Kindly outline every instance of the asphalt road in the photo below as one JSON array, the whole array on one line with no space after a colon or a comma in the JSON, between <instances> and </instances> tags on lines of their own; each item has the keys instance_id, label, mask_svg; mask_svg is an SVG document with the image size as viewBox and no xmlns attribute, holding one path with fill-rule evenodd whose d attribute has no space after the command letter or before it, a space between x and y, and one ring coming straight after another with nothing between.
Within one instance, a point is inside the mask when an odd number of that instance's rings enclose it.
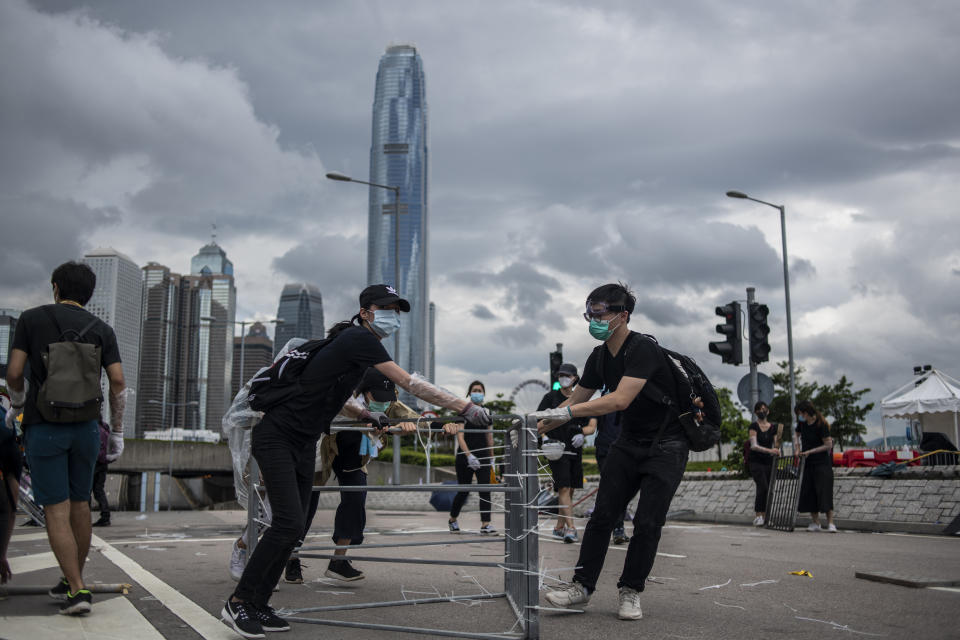
<instances>
[{"instance_id":1,"label":"asphalt road","mask_svg":"<svg viewBox=\"0 0 960 640\"><path fill-rule=\"evenodd\" d=\"M918 589L856 579L856 571L893 571L926 578L960 579L960 538L893 534L778 532L740 526L669 523L664 530L658 558L642 600L644 619L630 622L616 620L617 580L626 549L611 546L597 592L583 613L541 611L541 638L630 638L731 639L781 637L818 639L840 633L865 638L960 638L960 588ZM89 582L134 584L128 595L96 595L94 613L81 620L56 615L56 604L45 596L12 596L0 602L0 638L36 640L71 637L166 639L235 638L217 619L223 602L234 586L227 569L230 548L244 518L240 512L175 512L150 514L140 520L135 513L114 513L114 526L93 530L102 540L91 553L85 575ZM356 583L337 583L323 577L326 560L305 560L305 585L282 584L270 604L289 609L503 591L503 574L499 569L407 564L355 563L368 577ZM301 614L312 617L486 633L510 631L515 621L505 599ZM370 512L367 543L457 539L446 531L446 514ZM17 527L10 553L17 585L53 585L59 576L40 528ZM350 554L491 561L503 559L503 537L487 543L358 551ZM541 568L547 571L545 585L554 584L553 575L569 579L580 547L541 538ZM411 638L408 634L298 624L282 638ZM314 523L312 542L328 543L334 512L320 510ZM479 526L475 512L460 516L465 529ZM814 577L789 575L802 568Z\"/></svg>"}]
</instances>

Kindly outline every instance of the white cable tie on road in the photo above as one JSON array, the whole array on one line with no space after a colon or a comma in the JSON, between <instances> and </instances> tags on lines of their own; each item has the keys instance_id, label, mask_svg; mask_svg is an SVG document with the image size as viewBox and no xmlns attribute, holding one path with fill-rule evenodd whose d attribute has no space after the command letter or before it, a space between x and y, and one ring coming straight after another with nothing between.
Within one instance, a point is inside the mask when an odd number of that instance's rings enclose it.
<instances>
[{"instance_id":1,"label":"white cable tie on road","mask_svg":"<svg viewBox=\"0 0 960 640\"><path fill-rule=\"evenodd\" d=\"M743 583L738 586L745 587L752 587L765 584L774 584L779 582L779 580L773 579L763 580L758 582L750 583Z\"/></svg>"},{"instance_id":2,"label":"white cable tie on road","mask_svg":"<svg viewBox=\"0 0 960 640\"><path fill-rule=\"evenodd\" d=\"M725 604L715 601L714 600L714 604L722 607L733 608L737 608L746 611L746 608L742 606L736 605Z\"/></svg>"},{"instance_id":3,"label":"white cable tie on road","mask_svg":"<svg viewBox=\"0 0 960 640\"><path fill-rule=\"evenodd\" d=\"M732 582L732 578L725 582L725 583L707 586L701 588L698 590L718 589L728 585Z\"/></svg>"},{"instance_id":4,"label":"white cable tie on road","mask_svg":"<svg viewBox=\"0 0 960 640\"><path fill-rule=\"evenodd\" d=\"M798 611L798 610L791 607L785 603L783 603L785 607L791 610L792 612L797 613Z\"/></svg>"},{"instance_id":5,"label":"white cable tie on road","mask_svg":"<svg viewBox=\"0 0 960 640\"><path fill-rule=\"evenodd\" d=\"M884 637L888 634L881 634L859 631L850 628L849 625L842 625L832 621L828 621L804 617L799 616L795 616L796 619L806 621L817 622L829 625L835 630L848 632L856 634L877 637Z\"/></svg>"}]
</instances>

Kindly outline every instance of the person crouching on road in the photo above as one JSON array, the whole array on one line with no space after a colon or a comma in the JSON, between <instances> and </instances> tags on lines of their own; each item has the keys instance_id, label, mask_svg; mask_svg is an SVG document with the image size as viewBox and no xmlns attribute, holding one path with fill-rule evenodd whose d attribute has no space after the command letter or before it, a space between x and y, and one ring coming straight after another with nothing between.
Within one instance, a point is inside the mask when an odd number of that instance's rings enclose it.
<instances>
[{"instance_id":1,"label":"person crouching on road","mask_svg":"<svg viewBox=\"0 0 960 640\"><path fill-rule=\"evenodd\" d=\"M573 582L566 588L547 593L545 597L553 607L567 607L587 604L596 588L613 529L631 498L640 491L634 519L634 534L629 544L618 586L620 591L618 617L625 620L641 619L640 596L655 559L663 525L672 498L682 478L689 451L689 444L682 427L668 407L640 392L648 382L670 397L676 397L676 384L665 356L652 338L630 331L628 325L635 306L634 295L622 284L609 284L596 288L588 297L584 316L589 322L589 334L603 342L588 356L579 385L558 408L529 414L542 422L538 428L541 433L546 433L574 418L622 411L621 433L605 461L593 513L585 529ZM599 398L590 400L596 390L604 387L612 391Z\"/></svg>"},{"instance_id":2,"label":"person crouching on road","mask_svg":"<svg viewBox=\"0 0 960 640\"><path fill-rule=\"evenodd\" d=\"M331 474L335 474L340 486L367 486L367 462L378 455L379 450L383 445L381 436L359 431L341 431L322 438L318 444L320 465L314 477L318 485L325 485ZM399 401L395 383L371 366L365 373L354 393L354 398L361 399L371 413L385 413L390 419L407 418L419 419L419 414ZM333 538L335 544L342 547L362 544L366 520L365 504L367 492L342 491L335 515ZM346 558L347 548L334 550L337 559L330 560L324 575L328 578L349 582L364 579L364 573L356 569ZM299 557L291 557L286 566L284 581L296 584L303 583L302 566ZM300 544L305 540L319 504L320 493L313 491ZM406 422L396 426L404 433L416 432L416 423Z\"/></svg>"},{"instance_id":3,"label":"person crouching on road","mask_svg":"<svg viewBox=\"0 0 960 640\"><path fill-rule=\"evenodd\" d=\"M429 403L457 412L470 423L485 427L492 423L489 413L481 407L443 391L416 374L411 375L391 360L380 341L396 332L401 323L400 312L410 312L410 303L399 296L393 287L378 283L365 288L359 296L360 311L349 320L334 325L328 333L329 342L306 357L298 382L301 392L290 395L267 409L252 433L252 454L258 463L272 508L272 523L250 557L235 589L221 610L221 618L244 638L263 638L265 631L285 631L289 625L267 604L293 550L301 538L312 491L317 441L321 434L329 433L330 423L341 410L350 417L382 427L387 419L385 414L344 405L368 367L374 367L400 387ZM455 432L458 426L450 425L449 432Z\"/></svg>"},{"instance_id":4,"label":"person crouching on road","mask_svg":"<svg viewBox=\"0 0 960 640\"><path fill-rule=\"evenodd\" d=\"M551 430L550 438L564 442L564 453L556 460L548 460L552 476L554 488L558 494L558 520L553 532L554 537L562 539L566 543L575 543L578 538L572 515L572 498L574 489L583 489L583 473L582 456L585 436L593 434L597 428L597 418L580 417L569 421L562 426ZM556 408L570 397L579 379L577 367L570 363L564 363L557 370L560 389L547 392L543 397L537 409L539 411Z\"/></svg>"},{"instance_id":5,"label":"person crouching on road","mask_svg":"<svg viewBox=\"0 0 960 640\"><path fill-rule=\"evenodd\" d=\"M457 434L459 450L456 455L455 466L458 485L470 485L475 476L478 484L490 484L493 455L494 451L493 434L478 432L479 427L467 426ZM478 491L481 522L479 531L482 536L497 533L491 522L491 510L490 491ZM469 495L468 491L459 491L454 498L449 516L448 526L451 533L460 533L458 517ZM485 387L481 381L473 381L468 387L468 395L472 403L481 406L485 397Z\"/></svg>"}]
</instances>

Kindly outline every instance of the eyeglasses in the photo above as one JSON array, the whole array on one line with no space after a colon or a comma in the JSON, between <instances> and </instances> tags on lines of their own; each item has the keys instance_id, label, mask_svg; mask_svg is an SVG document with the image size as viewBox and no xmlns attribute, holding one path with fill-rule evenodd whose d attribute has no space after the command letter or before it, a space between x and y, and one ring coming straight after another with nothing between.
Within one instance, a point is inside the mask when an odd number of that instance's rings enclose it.
<instances>
[{"instance_id":1,"label":"eyeglasses","mask_svg":"<svg viewBox=\"0 0 960 640\"><path fill-rule=\"evenodd\" d=\"M595 302L587 299L585 312L583 315L584 319L588 321L595 319L600 319L604 316L612 312L620 312L628 310L624 305L610 305L604 302Z\"/></svg>"}]
</instances>

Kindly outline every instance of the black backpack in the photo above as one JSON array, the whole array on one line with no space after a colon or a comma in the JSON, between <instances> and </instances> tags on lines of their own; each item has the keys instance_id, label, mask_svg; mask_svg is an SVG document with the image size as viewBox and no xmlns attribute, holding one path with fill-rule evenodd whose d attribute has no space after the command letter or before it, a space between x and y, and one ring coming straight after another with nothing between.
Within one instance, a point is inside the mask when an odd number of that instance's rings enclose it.
<instances>
[{"instance_id":1,"label":"black backpack","mask_svg":"<svg viewBox=\"0 0 960 640\"><path fill-rule=\"evenodd\" d=\"M100 416L103 398L100 384L102 363L100 346L83 342L86 333L101 321L95 317L79 331L72 329L63 330L49 306L41 307L49 317L59 336L58 340L49 344L41 356L47 375L37 394L36 407L42 418L49 423L64 423L85 422L96 419Z\"/></svg>"},{"instance_id":2,"label":"black backpack","mask_svg":"<svg viewBox=\"0 0 960 640\"><path fill-rule=\"evenodd\" d=\"M670 396L648 380L641 392L653 401L667 406L668 410L657 436L656 440L660 439L669 421L674 418L681 422L692 451L704 451L716 446L721 437L720 426L722 419L719 401L712 383L691 357L662 347L653 336L631 332L622 347L625 359L637 339L646 339L655 344L675 382L676 396ZM600 355L597 360L602 379L603 361L607 351L606 345L599 345ZM698 408L692 402L698 396L705 406Z\"/></svg>"},{"instance_id":3,"label":"black backpack","mask_svg":"<svg viewBox=\"0 0 960 640\"><path fill-rule=\"evenodd\" d=\"M308 391L302 386L300 378L303 371L315 354L332 341L332 337L322 339L310 340L286 353L261 374L251 380L251 386L248 396L250 406L253 410L265 412Z\"/></svg>"}]
</instances>

